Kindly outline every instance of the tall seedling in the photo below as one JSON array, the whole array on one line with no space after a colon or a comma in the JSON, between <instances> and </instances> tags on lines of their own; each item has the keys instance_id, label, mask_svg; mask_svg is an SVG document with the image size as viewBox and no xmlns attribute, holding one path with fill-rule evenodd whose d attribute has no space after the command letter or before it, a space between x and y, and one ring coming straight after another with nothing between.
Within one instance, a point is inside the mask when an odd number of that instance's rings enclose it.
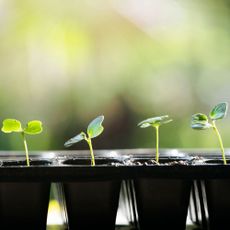
<instances>
[{"instance_id":1,"label":"tall seedling","mask_svg":"<svg viewBox=\"0 0 230 230\"><path fill-rule=\"evenodd\" d=\"M3 121L2 132L7 133L11 133L13 132L20 133L23 139L24 146L26 155L26 160L27 166L30 166L29 158L28 145L27 147L26 135L34 135L39 134L41 133L43 129L42 126L42 122L38 120L33 120L28 122L25 128L22 128L21 122L15 119L6 119Z\"/></svg>"},{"instance_id":2,"label":"tall seedling","mask_svg":"<svg viewBox=\"0 0 230 230\"><path fill-rule=\"evenodd\" d=\"M226 164L227 164L223 143L221 136L218 129L217 130L216 121L222 119L226 116L228 107L228 103L227 102L223 102L218 104L210 111L209 116L211 123L209 123L208 116L204 114L200 113L195 113L197 114L192 115L191 126L193 129L198 130L203 130L211 128L213 129L218 139L222 155L223 163Z\"/></svg>"},{"instance_id":3,"label":"tall seedling","mask_svg":"<svg viewBox=\"0 0 230 230\"><path fill-rule=\"evenodd\" d=\"M155 159L158 164L159 162L159 127L164 124L168 123L172 121L173 120L168 118L170 117L167 115L162 116L149 118L138 123L138 125L140 128L144 128L151 127L155 128L156 136L156 152Z\"/></svg>"},{"instance_id":4,"label":"tall seedling","mask_svg":"<svg viewBox=\"0 0 230 230\"><path fill-rule=\"evenodd\" d=\"M102 125L103 119L104 121L104 116L102 115L100 116L99 116L90 122L87 129L87 134L84 132L82 132L74 137L65 142L64 146L67 147L69 147L76 143L81 141L84 140L87 142L90 150L91 158L91 165L94 166L95 166L95 159L93 151L92 143L91 139L96 137L100 135L103 132L104 128Z\"/></svg>"}]
</instances>

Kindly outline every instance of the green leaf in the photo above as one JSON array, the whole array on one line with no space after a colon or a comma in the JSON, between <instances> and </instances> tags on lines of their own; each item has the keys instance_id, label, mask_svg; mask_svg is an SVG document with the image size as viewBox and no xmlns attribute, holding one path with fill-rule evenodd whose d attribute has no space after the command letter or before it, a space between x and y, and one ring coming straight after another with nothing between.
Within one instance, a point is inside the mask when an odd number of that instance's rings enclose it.
<instances>
[{"instance_id":1,"label":"green leaf","mask_svg":"<svg viewBox=\"0 0 230 230\"><path fill-rule=\"evenodd\" d=\"M104 128L102 125L103 119L104 121L104 116L102 115L103 116L99 116L89 123L91 124L88 125L87 132L87 133L90 138L94 138L98 136L103 132Z\"/></svg>"},{"instance_id":2,"label":"green leaf","mask_svg":"<svg viewBox=\"0 0 230 230\"><path fill-rule=\"evenodd\" d=\"M215 106L212 110L209 115L212 120L216 120L224 118L226 115L228 107L228 103L224 102L225 103L220 103Z\"/></svg>"},{"instance_id":3,"label":"green leaf","mask_svg":"<svg viewBox=\"0 0 230 230\"><path fill-rule=\"evenodd\" d=\"M41 133L43 130L42 126L42 122L38 120L35 120L28 122L26 128L24 129L24 133L32 135L35 135Z\"/></svg>"},{"instance_id":4,"label":"green leaf","mask_svg":"<svg viewBox=\"0 0 230 230\"><path fill-rule=\"evenodd\" d=\"M192 115L192 123L204 123L204 124L208 122L208 118L205 114L199 113Z\"/></svg>"},{"instance_id":5,"label":"green leaf","mask_svg":"<svg viewBox=\"0 0 230 230\"><path fill-rule=\"evenodd\" d=\"M85 139L86 135L84 132L81 132L81 133L70 139L64 143L65 148L66 147L69 147L76 143L81 141Z\"/></svg>"},{"instance_id":6,"label":"green leaf","mask_svg":"<svg viewBox=\"0 0 230 230\"><path fill-rule=\"evenodd\" d=\"M21 125L20 121L19 121L15 119L6 119L3 121L3 125L1 131L2 129L2 132L6 133L17 132L21 132L23 131Z\"/></svg>"},{"instance_id":7,"label":"green leaf","mask_svg":"<svg viewBox=\"0 0 230 230\"><path fill-rule=\"evenodd\" d=\"M208 118L205 114L199 113L192 115L191 126L194 129L198 130L202 130L207 129L212 127L212 125L208 122Z\"/></svg>"},{"instance_id":8,"label":"green leaf","mask_svg":"<svg viewBox=\"0 0 230 230\"><path fill-rule=\"evenodd\" d=\"M139 123L138 124L139 127L141 128L145 128L151 126L156 127L161 125L164 124L168 123L172 121L172 119L168 119L169 117L168 115L164 115L164 116L155 117L149 118L144 120Z\"/></svg>"},{"instance_id":9,"label":"green leaf","mask_svg":"<svg viewBox=\"0 0 230 230\"><path fill-rule=\"evenodd\" d=\"M192 124L191 127L196 130L204 130L212 127L213 126L209 123L205 124L201 123L194 123L196 124Z\"/></svg>"}]
</instances>

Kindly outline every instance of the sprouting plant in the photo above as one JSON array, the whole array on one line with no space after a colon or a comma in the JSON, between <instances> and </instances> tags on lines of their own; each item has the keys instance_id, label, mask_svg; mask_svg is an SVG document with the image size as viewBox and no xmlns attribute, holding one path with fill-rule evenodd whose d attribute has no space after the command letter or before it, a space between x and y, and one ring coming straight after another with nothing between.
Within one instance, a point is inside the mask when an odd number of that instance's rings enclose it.
<instances>
[{"instance_id":1,"label":"sprouting plant","mask_svg":"<svg viewBox=\"0 0 230 230\"><path fill-rule=\"evenodd\" d=\"M5 133L9 133L16 132L21 133L23 140L26 156L27 167L28 166L30 166L28 148L26 138L25 136L26 134L31 135L35 135L41 133L43 129L42 126L42 122L38 120L33 120L28 122L25 128L22 128L21 123L21 122L15 119L6 119L3 121L3 125L1 130Z\"/></svg>"},{"instance_id":2,"label":"sprouting plant","mask_svg":"<svg viewBox=\"0 0 230 230\"><path fill-rule=\"evenodd\" d=\"M139 123L138 124L139 127L142 128L152 127L155 128L156 134L156 154L155 159L158 164L159 160L159 127L164 124L168 123L172 121L173 120L168 118L170 117L168 115L164 115L164 116L155 117L144 120Z\"/></svg>"},{"instance_id":3,"label":"sprouting plant","mask_svg":"<svg viewBox=\"0 0 230 230\"><path fill-rule=\"evenodd\" d=\"M103 119L104 121L104 116L102 115L100 116L99 116L90 122L87 129L87 134L83 132L68 140L64 145L65 147L69 147L74 144L83 140L85 140L88 144L90 150L91 158L91 166L95 166L95 159L93 151L92 143L91 139L96 137L100 135L103 132L104 128L102 125Z\"/></svg>"},{"instance_id":4,"label":"sprouting plant","mask_svg":"<svg viewBox=\"0 0 230 230\"><path fill-rule=\"evenodd\" d=\"M191 126L193 129L198 130L203 130L211 128L213 128L214 131L218 138L219 143L222 155L222 157L224 164L228 164L227 163L225 156L225 153L221 136L217 128L216 124L216 120L218 120L222 119L226 116L228 107L228 103L225 102L217 104L214 108L213 108L209 114L209 118L211 119L211 123L209 123L208 116L204 114L200 113L199 113L192 115Z\"/></svg>"}]
</instances>

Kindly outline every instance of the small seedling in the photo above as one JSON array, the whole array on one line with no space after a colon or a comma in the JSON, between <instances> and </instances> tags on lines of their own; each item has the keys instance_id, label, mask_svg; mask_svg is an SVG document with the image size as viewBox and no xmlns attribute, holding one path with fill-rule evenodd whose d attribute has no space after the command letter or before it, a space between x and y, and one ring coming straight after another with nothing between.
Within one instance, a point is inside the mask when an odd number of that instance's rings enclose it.
<instances>
[{"instance_id":1,"label":"small seedling","mask_svg":"<svg viewBox=\"0 0 230 230\"><path fill-rule=\"evenodd\" d=\"M42 126L42 122L38 120L33 120L28 122L25 128L22 128L21 123L21 122L15 119L6 119L3 121L2 132L7 133L17 132L22 134L24 146L25 149L27 166L30 166L28 149L27 142L25 136L25 134L31 135L35 135L41 133L43 129Z\"/></svg>"},{"instance_id":2,"label":"small seedling","mask_svg":"<svg viewBox=\"0 0 230 230\"><path fill-rule=\"evenodd\" d=\"M100 135L103 132L104 128L102 125L103 119L104 121L104 116L102 115L103 116L99 116L90 122L87 129L87 134L84 132L82 132L74 137L68 140L64 145L65 147L69 147L76 143L81 141L84 140L87 142L90 150L91 158L91 166L95 166L95 159L93 151L92 143L91 139L96 137Z\"/></svg>"},{"instance_id":3,"label":"small seedling","mask_svg":"<svg viewBox=\"0 0 230 230\"><path fill-rule=\"evenodd\" d=\"M221 136L218 130L215 122L218 120L222 119L226 116L228 107L228 103L224 102L225 103L220 103L215 106L211 111L209 114L209 118L211 119L211 123L209 123L208 116L204 114L200 113L199 113L192 115L191 126L193 129L198 130L203 130L211 128L213 128L214 131L218 138L219 143L221 151L224 164L228 164L227 163L225 156L225 153Z\"/></svg>"},{"instance_id":4,"label":"small seedling","mask_svg":"<svg viewBox=\"0 0 230 230\"><path fill-rule=\"evenodd\" d=\"M139 123L138 124L139 127L142 128L152 127L155 128L156 134L156 154L155 159L158 164L159 162L159 127L164 124L168 123L172 121L173 120L168 118L170 117L168 115L164 115L164 116L155 117L144 120Z\"/></svg>"}]
</instances>

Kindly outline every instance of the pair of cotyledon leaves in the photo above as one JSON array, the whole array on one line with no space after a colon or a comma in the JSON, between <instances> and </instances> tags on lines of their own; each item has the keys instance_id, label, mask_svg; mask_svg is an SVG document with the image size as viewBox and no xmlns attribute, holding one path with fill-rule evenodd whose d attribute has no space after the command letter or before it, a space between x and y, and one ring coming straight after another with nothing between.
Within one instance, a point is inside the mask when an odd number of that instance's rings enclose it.
<instances>
[{"instance_id":1,"label":"pair of cotyledon leaves","mask_svg":"<svg viewBox=\"0 0 230 230\"><path fill-rule=\"evenodd\" d=\"M163 115L165 116L161 116L145 119L147 120L144 120L139 123L138 124L139 127L142 128L146 128L151 126L154 127L158 127L162 125L163 124L164 124L168 123L172 121L173 120L168 118L170 117L167 115Z\"/></svg>"},{"instance_id":2,"label":"pair of cotyledon leaves","mask_svg":"<svg viewBox=\"0 0 230 230\"><path fill-rule=\"evenodd\" d=\"M38 120L29 121L24 129L23 126L22 128L21 122L15 119L6 119L3 121L3 125L1 130L5 133L19 132L31 135L33 135L41 133L43 129L42 126L42 122Z\"/></svg>"},{"instance_id":3,"label":"pair of cotyledon leaves","mask_svg":"<svg viewBox=\"0 0 230 230\"><path fill-rule=\"evenodd\" d=\"M98 136L103 132L104 128L102 125L103 119L104 121L104 116L102 115L100 116L99 116L90 122L90 123L87 128L87 134L83 132L82 132L74 137L68 140L64 145L65 147L69 147L78 142L80 142L80 141L94 138ZM86 136L88 135L88 137Z\"/></svg>"},{"instance_id":4,"label":"pair of cotyledon leaves","mask_svg":"<svg viewBox=\"0 0 230 230\"><path fill-rule=\"evenodd\" d=\"M199 113L192 115L191 127L194 129L201 130L207 129L213 127L213 125L209 123L208 116L204 114L200 113ZM228 103L225 102L217 104L214 108L213 108L209 114L209 118L213 121L220 120L218 119L223 119L226 115L228 107Z\"/></svg>"}]
</instances>

